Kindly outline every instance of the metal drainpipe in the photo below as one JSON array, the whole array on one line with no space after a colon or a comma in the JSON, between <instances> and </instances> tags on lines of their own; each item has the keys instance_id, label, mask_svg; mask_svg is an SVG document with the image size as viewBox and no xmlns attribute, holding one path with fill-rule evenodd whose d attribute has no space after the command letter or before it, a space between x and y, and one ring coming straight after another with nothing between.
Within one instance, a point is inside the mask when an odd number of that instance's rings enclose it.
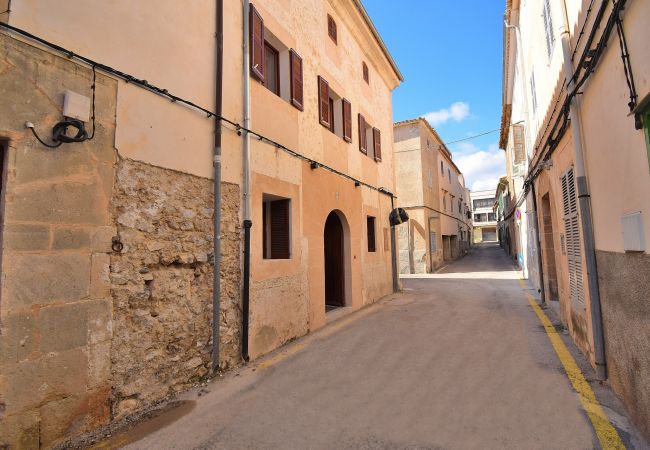
<instances>
[{"instance_id":1,"label":"metal drainpipe","mask_svg":"<svg viewBox=\"0 0 650 450\"><path fill-rule=\"evenodd\" d=\"M399 292L399 286L397 266L396 242L395 235L395 225L391 224L391 256L392 270L393 292L395 293ZM394 196L391 192L390 196L391 200L391 213L394 209Z\"/></svg>"},{"instance_id":2,"label":"metal drainpipe","mask_svg":"<svg viewBox=\"0 0 650 450\"><path fill-rule=\"evenodd\" d=\"M212 329L213 346L212 351L212 371L218 370L220 362L220 329L221 263L221 164L222 128L221 130L223 73L223 0L216 0L216 55L215 106L215 130L213 159L214 179L213 252L214 256L213 277L213 306Z\"/></svg>"},{"instance_id":3,"label":"metal drainpipe","mask_svg":"<svg viewBox=\"0 0 650 450\"><path fill-rule=\"evenodd\" d=\"M535 241L537 253L538 268L540 283L540 292L541 304L542 306L546 305L546 301L544 281L543 265L542 261L541 246L539 228L539 218L535 186L534 187L534 180L531 184L531 190L533 211L532 218L534 229Z\"/></svg>"},{"instance_id":4,"label":"metal drainpipe","mask_svg":"<svg viewBox=\"0 0 650 450\"><path fill-rule=\"evenodd\" d=\"M252 226L250 196L250 136L246 130L242 130L243 136L243 215L244 241L243 282L242 309L242 356L245 361L249 361L249 328L250 290L250 232ZM243 63L243 125L245 129L250 129L250 52L249 32L250 22L249 18L250 0L243 0Z\"/></svg>"},{"instance_id":5,"label":"metal drainpipe","mask_svg":"<svg viewBox=\"0 0 650 450\"><path fill-rule=\"evenodd\" d=\"M579 105L576 99L572 99L570 103L570 117L573 143L574 155L580 218L583 232L583 241L587 271L592 331L597 379L602 380L607 380L604 338L596 262L595 247L590 199L583 155L582 134ZM563 53L564 72L567 83L567 91L571 92L575 86L572 80L574 71L571 59L572 55L567 11L565 1L562 2L564 23L560 29Z\"/></svg>"}]
</instances>

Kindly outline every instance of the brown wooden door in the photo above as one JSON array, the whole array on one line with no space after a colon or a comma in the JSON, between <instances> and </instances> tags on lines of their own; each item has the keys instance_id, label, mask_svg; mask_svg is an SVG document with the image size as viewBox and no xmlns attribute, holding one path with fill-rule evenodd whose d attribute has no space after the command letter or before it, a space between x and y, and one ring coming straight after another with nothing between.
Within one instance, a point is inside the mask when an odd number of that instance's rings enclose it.
<instances>
[{"instance_id":1,"label":"brown wooden door","mask_svg":"<svg viewBox=\"0 0 650 450\"><path fill-rule=\"evenodd\" d=\"M326 221L324 235L325 283L325 304L329 306L345 306L344 273L344 236L342 224L336 212L331 212Z\"/></svg>"}]
</instances>

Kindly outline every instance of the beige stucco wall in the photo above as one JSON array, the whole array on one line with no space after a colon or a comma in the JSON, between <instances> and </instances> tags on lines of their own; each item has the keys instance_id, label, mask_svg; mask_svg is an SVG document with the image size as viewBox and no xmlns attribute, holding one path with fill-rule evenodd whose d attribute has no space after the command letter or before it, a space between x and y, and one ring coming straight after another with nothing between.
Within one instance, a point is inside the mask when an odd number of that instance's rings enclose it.
<instances>
[{"instance_id":1,"label":"beige stucco wall","mask_svg":"<svg viewBox=\"0 0 650 450\"><path fill-rule=\"evenodd\" d=\"M346 254L346 305L357 309L386 295L392 291L390 255L384 244L384 229L389 228L390 198L365 187L355 187L353 182L321 169L311 170L309 164L252 137L251 145L252 195L252 234L250 356L254 358L325 324L323 238L325 220L330 211L337 210L346 227L346 237L350 244ZM281 82L281 98L251 78L251 128L293 150L371 185L395 192L392 144L392 90L399 82L359 13L349 1L326 2L318 0L300 1L255 1L255 7L263 17L267 36L281 44L281 81L289 67L282 65L284 48L293 48L303 59L304 111L299 111L287 101L287 86ZM287 260L262 259L262 198L265 193L291 199L291 258ZM348 143L319 124L317 78L320 74L336 94L349 100L352 106L352 142ZM382 161L377 162L358 151L357 113L363 114L367 122L381 131ZM377 252L367 252L366 215L377 217L376 234ZM242 76L241 60L234 57L225 68L225 79ZM334 44L327 35L327 14L337 21L338 45ZM242 22L241 10L236 8L226 17L227 27ZM370 69L370 84L363 82L361 70L364 60ZM229 98L229 102L241 105L241 98Z\"/></svg>"},{"instance_id":2,"label":"beige stucco wall","mask_svg":"<svg viewBox=\"0 0 650 450\"><path fill-rule=\"evenodd\" d=\"M180 14L178 2L166 0L158 3L152 8L150 3L121 0L110 2L59 1L53 0L14 0L9 21L11 25L25 29L80 54L166 89L170 92L210 109L214 109L215 49L215 3L208 0L201 0L185 4ZM206 177L212 177L212 156L214 123L204 115L177 105L119 80L118 85L115 146L123 156L160 166ZM240 153L237 136L228 133L224 135L224 181L239 182L241 175ZM230 92L240 92L242 77L231 74L224 77L224 84ZM226 21L224 32L227 36L241 36L241 22ZM241 120L240 103L231 105L226 102L223 113L235 120ZM224 61L230 61L238 57L240 47L224 45ZM236 18L237 2L225 2L224 16ZM83 26L69 26L72 17Z\"/></svg>"},{"instance_id":3,"label":"beige stucco wall","mask_svg":"<svg viewBox=\"0 0 650 450\"><path fill-rule=\"evenodd\" d=\"M598 67L586 85L581 103L586 168L591 192L596 244L597 250L623 252L623 238L620 218L625 214L640 211L643 216L646 252L650 251L650 198L647 194L650 190L650 165L643 130L635 130L633 117L629 116L629 94L621 61L618 37L613 33L611 44L607 48ZM624 27L631 57L636 89L640 100L650 94L650 34L647 19L650 15L650 4L646 2L631 2L624 12ZM600 182L606 179L613 182Z\"/></svg>"}]
</instances>

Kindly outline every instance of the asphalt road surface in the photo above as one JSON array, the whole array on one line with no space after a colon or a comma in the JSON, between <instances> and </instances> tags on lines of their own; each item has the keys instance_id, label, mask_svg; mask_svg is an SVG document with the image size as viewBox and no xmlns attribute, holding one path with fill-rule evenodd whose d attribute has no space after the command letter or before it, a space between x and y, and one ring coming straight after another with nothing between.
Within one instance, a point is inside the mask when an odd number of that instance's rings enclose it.
<instances>
[{"instance_id":1,"label":"asphalt road surface","mask_svg":"<svg viewBox=\"0 0 650 450\"><path fill-rule=\"evenodd\" d=\"M123 446L134 449L568 449L600 448L599 440L539 320L528 301L508 258L497 245L478 246L466 257L433 275L403 279L404 292L328 324L325 328L282 349L183 396L181 406L148 423L104 443L103 448ZM632 431L619 403L607 388L591 382L603 408L628 448L645 448ZM588 379L593 377L588 365L564 335L563 339Z\"/></svg>"}]
</instances>

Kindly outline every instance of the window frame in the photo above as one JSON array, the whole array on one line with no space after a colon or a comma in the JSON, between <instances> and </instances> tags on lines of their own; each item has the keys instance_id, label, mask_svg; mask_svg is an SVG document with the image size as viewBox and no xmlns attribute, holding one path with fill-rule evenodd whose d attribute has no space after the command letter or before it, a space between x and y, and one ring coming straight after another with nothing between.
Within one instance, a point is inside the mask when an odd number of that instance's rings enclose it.
<instances>
[{"instance_id":1,"label":"window frame","mask_svg":"<svg viewBox=\"0 0 650 450\"><path fill-rule=\"evenodd\" d=\"M272 92L279 97L281 97L281 89L280 66L280 52L271 44L266 40L264 40L264 79L262 83L268 90ZM276 63L275 72L277 87L277 91L272 89L268 85L269 75L267 72L268 68L267 53L266 55L267 50L274 54L275 59Z\"/></svg>"},{"instance_id":2,"label":"window frame","mask_svg":"<svg viewBox=\"0 0 650 450\"><path fill-rule=\"evenodd\" d=\"M555 36L553 32L553 22L551 6L549 0L543 0L542 9L543 7L542 15L544 23L545 36L546 40L547 51L549 62L550 62L553 52L555 44Z\"/></svg>"},{"instance_id":3,"label":"window frame","mask_svg":"<svg viewBox=\"0 0 650 450\"><path fill-rule=\"evenodd\" d=\"M338 41L337 24L336 22L330 14L327 14L327 21L328 35L335 45L338 45Z\"/></svg>"},{"instance_id":4,"label":"window frame","mask_svg":"<svg viewBox=\"0 0 650 450\"><path fill-rule=\"evenodd\" d=\"M263 207L262 208L262 260L291 260L293 256L292 247L292 199L268 194L264 194L262 198ZM274 239L274 228L283 224L274 220L274 208L273 203L282 202L285 206L286 217L283 218L285 222L285 237L279 237L286 242L286 248L274 249L273 244L278 237L277 234Z\"/></svg>"},{"instance_id":5,"label":"window frame","mask_svg":"<svg viewBox=\"0 0 650 450\"><path fill-rule=\"evenodd\" d=\"M366 218L366 222L367 228L366 226L367 236L367 251L370 253L374 253L377 251L376 240L376 217L368 215Z\"/></svg>"}]
</instances>

